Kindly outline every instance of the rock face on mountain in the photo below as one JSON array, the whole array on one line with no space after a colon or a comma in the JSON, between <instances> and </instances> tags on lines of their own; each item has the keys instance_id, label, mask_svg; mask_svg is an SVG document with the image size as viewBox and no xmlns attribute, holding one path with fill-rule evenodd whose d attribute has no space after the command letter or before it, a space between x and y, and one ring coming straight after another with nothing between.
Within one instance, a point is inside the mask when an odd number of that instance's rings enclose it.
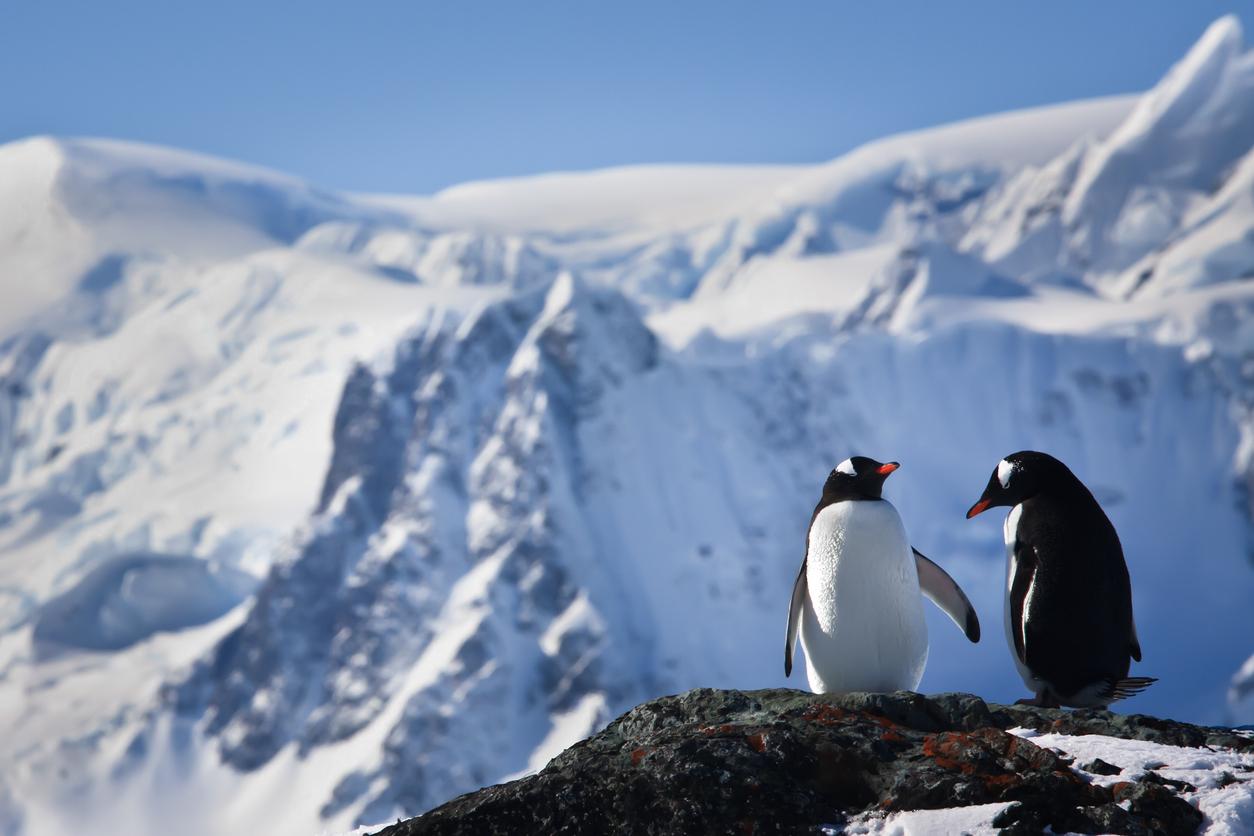
<instances>
[{"instance_id":1,"label":"rock face on mountain","mask_svg":"<svg viewBox=\"0 0 1254 836\"><path fill-rule=\"evenodd\" d=\"M1203 822L1203 812L1183 797L1197 788L1147 770L1126 769L1118 778L1101 783L1092 776L1118 774L1122 767L1095 760L1073 770L1071 756L1027 739L1024 728L1065 735L1097 735L1173 746L1233 750L1254 770L1254 740L1235 731L1094 710L1076 712L989 704L969 694L920 695L908 692L827 696L782 689L743 692L701 689L644 703L617 719L602 732L566 750L538 774L464 795L426 814L385 829L382 835L507 833L745 833L812 832L848 824L851 816L1010 802L991 823L1010 833L1056 832L1193 834ZM1254 775L1226 773L1220 782L1254 780Z\"/></svg>"}]
</instances>

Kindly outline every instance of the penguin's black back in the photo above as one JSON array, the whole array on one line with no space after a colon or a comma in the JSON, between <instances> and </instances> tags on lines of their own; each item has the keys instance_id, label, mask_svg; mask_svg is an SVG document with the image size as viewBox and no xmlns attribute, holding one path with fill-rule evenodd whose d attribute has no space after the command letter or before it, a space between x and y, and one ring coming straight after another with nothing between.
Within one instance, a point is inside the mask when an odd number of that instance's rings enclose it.
<instances>
[{"instance_id":1,"label":"penguin's black back","mask_svg":"<svg viewBox=\"0 0 1254 836\"><path fill-rule=\"evenodd\" d=\"M1023 503L1015 534L1015 554L1020 569L1028 567L1035 569L1029 619L1024 629L1027 638L1024 663L1060 695L1069 696L1097 682L1120 680L1127 676L1132 655L1139 656L1132 624L1131 588L1121 545L1114 527L1089 490L1069 472ZM1012 587L1012 613L1015 604Z\"/></svg>"}]
</instances>

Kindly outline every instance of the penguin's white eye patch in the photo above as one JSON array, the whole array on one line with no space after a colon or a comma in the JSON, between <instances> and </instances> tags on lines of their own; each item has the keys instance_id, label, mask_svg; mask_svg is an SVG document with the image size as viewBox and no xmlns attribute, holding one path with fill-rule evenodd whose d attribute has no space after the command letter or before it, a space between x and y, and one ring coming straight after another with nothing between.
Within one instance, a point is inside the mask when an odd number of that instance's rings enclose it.
<instances>
[{"instance_id":1,"label":"penguin's white eye patch","mask_svg":"<svg viewBox=\"0 0 1254 836\"><path fill-rule=\"evenodd\" d=\"M836 472L838 472L850 476L855 476L857 475L853 465L851 459L846 459L839 464L836 468Z\"/></svg>"},{"instance_id":2,"label":"penguin's white eye patch","mask_svg":"<svg viewBox=\"0 0 1254 836\"><path fill-rule=\"evenodd\" d=\"M1007 460L1000 460L997 470L997 476L1000 484L1003 489L1008 488L1012 476L1015 470L1015 465Z\"/></svg>"}]
</instances>

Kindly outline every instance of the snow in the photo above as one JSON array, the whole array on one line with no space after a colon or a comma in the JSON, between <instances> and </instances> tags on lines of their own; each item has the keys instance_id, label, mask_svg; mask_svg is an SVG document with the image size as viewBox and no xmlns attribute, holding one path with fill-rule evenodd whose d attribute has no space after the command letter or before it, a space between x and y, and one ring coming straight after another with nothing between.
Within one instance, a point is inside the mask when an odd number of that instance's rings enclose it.
<instances>
[{"instance_id":1,"label":"snow","mask_svg":"<svg viewBox=\"0 0 1254 836\"><path fill-rule=\"evenodd\" d=\"M1151 95L1142 97L1132 112L1112 135L1109 144L1115 148L1141 142L1157 127L1166 123L1178 125L1186 121L1191 114L1189 110L1198 103L1198 91L1213 89L1220 73L1242 52L1242 34L1240 22L1236 16L1230 15L1219 19L1212 24L1183 59L1170 70Z\"/></svg>"},{"instance_id":2,"label":"snow","mask_svg":"<svg viewBox=\"0 0 1254 836\"><path fill-rule=\"evenodd\" d=\"M1074 759L1072 769L1092 783L1109 786L1124 781L1135 780L1151 769L1166 780L1184 781L1197 787L1197 792L1182 792L1182 797L1199 808L1206 817L1198 833L1213 836L1239 836L1254 830L1254 780L1248 776L1254 761L1249 754L1240 755L1231 751L1187 748L1094 735L1075 736L1037 732L1031 729L1010 730L1038 746L1063 752ZM994 834L999 831L992 824L994 818L1013 803L997 803L958 808L912 811L891 814L873 813L854 817L841 833L883 836L925 836L950 833ZM1085 772L1079 765L1091 763L1096 758L1123 769L1121 773L1109 776ZM1246 780L1227 786L1220 786L1226 772Z\"/></svg>"},{"instance_id":3,"label":"snow","mask_svg":"<svg viewBox=\"0 0 1254 836\"><path fill-rule=\"evenodd\" d=\"M654 165L612 168L597 171L560 173L460 184L426 198L370 196L370 203L411 212L425 223L442 226L467 226L517 232L568 233L596 230L625 231L637 228L668 229L704 223L733 216L767 197L784 183L807 171L807 166L781 166Z\"/></svg>"},{"instance_id":4,"label":"snow","mask_svg":"<svg viewBox=\"0 0 1254 836\"><path fill-rule=\"evenodd\" d=\"M908 811L889 814L869 814L854 817L843 829L833 831L856 836L943 836L947 834L962 833L974 836L994 836L1000 831L991 824L994 818L1013 803L993 803L957 808L946 808L931 810Z\"/></svg>"},{"instance_id":5,"label":"snow","mask_svg":"<svg viewBox=\"0 0 1254 836\"><path fill-rule=\"evenodd\" d=\"M0 335L6 335L33 314L60 298L70 287L69 276L87 268L90 257L89 236L54 199L53 190L64 161L62 149L55 141L45 138L33 138L0 147L0 274L6 277L0 307Z\"/></svg>"},{"instance_id":6,"label":"snow","mask_svg":"<svg viewBox=\"0 0 1254 836\"><path fill-rule=\"evenodd\" d=\"M830 165L786 166L671 165L628 166L585 172L567 172L460 184L428 197L385 195L360 196L367 204L411 214L430 225L563 234L590 230L618 232L641 228L670 230L694 227L737 216L818 179L833 179L840 171L865 167L865 160L916 154L953 166L996 159L1014 165L1047 161L1080 134L1107 135L1134 106L1137 97L1119 96L989 116L931 130L913 132L868 145Z\"/></svg>"},{"instance_id":7,"label":"snow","mask_svg":"<svg viewBox=\"0 0 1254 836\"><path fill-rule=\"evenodd\" d=\"M462 791L540 768L555 753L642 699L697 686L781 686L778 638L803 545L798 534L832 465L858 453L904 462L887 489L914 543L960 582L987 624L1003 606L1003 550L994 514L962 519L998 461L1014 449L1046 449L1068 463L1104 504L1127 552L1145 661L1133 671L1161 681L1118 708L1199 721L1250 722L1250 485L1254 483L1254 411L1248 353L1254 348L1254 63L1234 19L1223 19L1147 94L1005 114L878 141L826 163L806 166L647 166L468 184L428 197L341 195L259 168L119 141L38 138L0 147L0 803L0 821L37 836L109 820L122 832L154 832L173 814L221 833L266 820L277 834L334 831L417 812ZM995 702L1025 696L1003 641L971 645L929 608L931 651L922 689L973 691ZM996 809L866 821L866 828L986 827ZM1215 827L1248 824L1250 802L1233 787L1200 791Z\"/></svg>"},{"instance_id":8,"label":"snow","mask_svg":"<svg viewBox=\"0 0 1254 836\"><path fill-rule=\"evenodd\" d=\"M998 204L996 212L1021 231L1005 226L999 233L977 232L988 243L985 253L1000 265L1021 267L1033 262L1041 273L1044 261L1063 273L1087 273L1086 282L1105 293L1126 296L1148 280L1151 284L1163 243L1175 237L1187 218L1205 212L1205 206L1254 142L1254 56L1243 50L1241 25L1234 15L1217 20L1181 61L1153 89L1141 97L1123 122L1105 138L1079 147L1041 172L1027 172L1014 186L1015 199ZM1167 284L1178 289L1179 279Z\"/></svg>"},{"instance_id":9,"label":"snow","mask_svg":"<svg viewBox=\"0 0 1254 836\"><path fill-rule=\"evenodd\" d=\"M1041 164L1064 152L1079 136L1104 137L1122 123L1141 98L1136 96L1113 96L1009 112L967 120L938 128L902 134L867 146L876 149L910 148L920 155L946 166L968 165L993 160L1017 166Z\"/></svg>"},{"instance_id":10,"label":"snow","mask_svg":"<svg viewBox=\"0 0 1254 836\"><path fill-rule=\"evenodd\" d=\"M256 580L245 573L192 558L166 555L141 554L116 556L98 566L71 589L43 604L33 622L32 640L46 648L72 647L99 650L117 650L134 644L157 632L178 630L212 621L234 608L251 592Z\"/></svg>"},{"instance_id":11,"label":"snow","mask_svg":"<svg viewBox=\"0 0 1254 836\"><path fill-rule=\"evenodd\" d=\"M1199 808L1206 815L1199 833L1238 836L1254 829L1254 788L1249 781L1254 759L1250 755L1206 748L1196 749L1092 735L1075 736L1037 733L1031 730L1018 730L1019 734L1039 746L1061 750L1076 759L1072 768L1094 784L1108 785L1137 778L1151 769L1164 779L1187 782L1197 787L1197 791L1181 793L1182 797ZM1079 767L1097 758L1123 769L1120 774L1109 776L1087 773ZM1225 773L1236 776L1240 782L1225 787L1220 784Z\"/></svg>"},{"instance_id":12,"label":"snow","mask_svg":"<svg viewBox=\"0 0 1254 836\"><path fill-rule=\"evenodd\" d=\"M829 321L854 309L877 274L896 255L896 247L886 246L861 248L850 252L804 258L778 258L754 260L745 265L734 287L714 297L691 303L680 302L660 311L650 319L650 324L673 344L685 345L704 332L726 338L735 338L772 329L785 332L792 325L804 328L807 320L822 319Z\"/></svg>"},{"instance_id":13,"label":"snow","mask_svg":"<svg viewBox=\"0 0 1254 836\"><path fill-rule=\"evenodd\" d=\"M1089 780L1097 784L1112 785L1121 781L1134 779L1151 769L1165 778L1194 784L1201 789L1217 789L1217 782L1224 771L1240 773L1242 766L1251 766L1251 756L1230 751L1181 747L1138 740L1128 740L1097 735L1066 735L1038 732L1028 729L1018 729L1015 733L1041 747L1058 749L1075 758L1077 765L1100 759L1121 768L1121 773L1109 776L1084 773Z\"/></svg>"},{"instance_id":14,"label":"snow","mask_svg":"<svg viewBox=\"0 0 1254 836\"><path fill-rule=\"evenodd\" d=\"M203 654L239 623L244 613L238 607L224 617L202 627L171 633L161 633L113 653L71 652L50 656L35 664L28 664L32 652L30 629L8 632L0 642L6 663L0 670L0 716L6 718L6 733L0 740L0 782L21 805L10 813L25 816L26 827L34 832L67 833L62 815L75 807L64 808L64 797L97 791L93 783L105 781L105 775L83 771L84 759L100 758L112 762L131 739L148 705L156 704L169 672L189 663ZM21 796L13 796L16 787L21 787Z\"/></svg>"}]
</instances>

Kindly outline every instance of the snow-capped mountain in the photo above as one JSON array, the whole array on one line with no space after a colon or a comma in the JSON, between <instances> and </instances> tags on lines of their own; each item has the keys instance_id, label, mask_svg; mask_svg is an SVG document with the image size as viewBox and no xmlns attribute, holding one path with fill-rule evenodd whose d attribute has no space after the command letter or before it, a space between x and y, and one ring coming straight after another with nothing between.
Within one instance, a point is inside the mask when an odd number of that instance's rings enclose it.
<instances>
[{"instance_id":1,"label":"snow-capped mountain","mask_svg":"<svg viewBox=\"0 0 1254 836\"><path fill-rule=\"evenodd\" d=\"M0 148L0 724L0 833L150 832L177 815L189 833L246 831L250 822L295 835L412 815L466 790L530 770L639 700L688 688L781 686L783 618L807 516L828 469L854 451L904 462L886 488L920 547L959 579L985 620L985 641L973 647L934 610L925 690L967 690L1002 702L1023 695L998 629L1003 579L1000 525L962 518L1000 457L1019 448L1047 449L1070 464L1109 510L1127 551L1145 660L1134 670L1162 680L1120 708L1204 721L1236 719L1254 620L1254 86L1254 60L1234 19L1223 19L1147 94L1008 114L886 139L817 167L646 167L472 184L424 198L333 194L272 172L161 149L97 140L34 139Z\"/></svg>"}]
</instances>

